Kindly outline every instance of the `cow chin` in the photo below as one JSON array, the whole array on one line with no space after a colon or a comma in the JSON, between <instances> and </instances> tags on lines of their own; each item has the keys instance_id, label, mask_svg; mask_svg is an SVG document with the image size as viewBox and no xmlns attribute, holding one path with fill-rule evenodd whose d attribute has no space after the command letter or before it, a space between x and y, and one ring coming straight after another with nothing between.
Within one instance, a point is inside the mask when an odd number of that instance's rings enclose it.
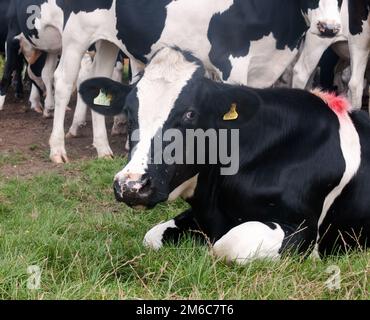
<instances>
[{"instance_id":1,"label":"cow chin","mask_svg":"<svg viewBox=\"0 0 370 320\"><path fill-rule=\"evenodd\" d=\"M166 202L168 198L168 196L164 194L149 193L137 194L119 194L115 189L115 195L118 202L126 204L127 206L136 210L138 210L143 211L152 209L157 205L161 203Z\"/></svg>"}]
</instances>

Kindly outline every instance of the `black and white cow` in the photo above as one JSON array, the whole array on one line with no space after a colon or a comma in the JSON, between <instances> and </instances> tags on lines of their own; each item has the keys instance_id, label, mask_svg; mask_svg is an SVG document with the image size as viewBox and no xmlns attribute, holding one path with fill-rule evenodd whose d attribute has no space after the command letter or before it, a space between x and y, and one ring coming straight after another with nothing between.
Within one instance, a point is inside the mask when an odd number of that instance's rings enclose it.
<instances>
[{"instance_id":1,"label":"black and white cow","mask_svg":"<svg viewBox=\"0 0 370 320\"><path fill-rule=\"evenodd\" d=\"M348 5L349 15L349 43L351 59L351 70L352 76L349 85L349 92L351 101L354 107L361 107L364 87L363 83L370 52L370 0L357 0L355 1L349 1Z\"/></svg>"},{"instance_id":2,"label":"black and white cow","mask_svg":"<svg viewBox=\"0 0 370 320\"><path fill-rule=\"evenodd\" d=\"M308 252L315 244L321 254L332 253L336 248L366 246L370 236L370 200L369 196L370 162L370 121L363 111L350 112L349 103L343 98L319 92L315 93L290 89L252 89L247 87L216 83L205 78L205 68L201 61L190 54L175 48L164 48L157 53L147 67L140 81L135 86L125 86L103 78L90 79L81 85L80 91L85 102L100 113L113 115L125 108L130 123L131 151L129 163L115 176L114 191L117 199L133 207L142 206L150 209L159 203L182 196L190 203L191 209L172 220L154 227L146 236L144 242L149 248L158 249L167 241L176 241L186 232L197 231L206 234L214 245L214 252L220 257L244 263L253 258L277 258L286 251ZM238 159L239 170L233 175L221 175L225 162L216 161L212 164L189 164L183 159L173 164L166 162L166 150L174 139L155 141L158 136L174 128L184 137L190 130L215 130L221 134L222 130L239 132L239 152L233 155ZM195 150L195 144L180 141L174 150L182 151L184 155L206 152L206 159L211 149ZM106 99L95 100L103 95ZM229 144L227 150L233 154Z\"/></svg>"},{"instance_id":3,"label":"black and white cow","mask_svg":"<svg viewBox=\"0 0 370 320\"><path fill-rule=\"evenodd\" d=\"M342 31L335 36L330 38L320 37L317 35L308 32L305 38L304 47L299 59L294 68L293 84L293 88L297 88L302 89L306 88L308 82L311 76L318 65L321 58L330 46L341 60L338 72L343 71L350 63L351 55L356 59L363 50L360 49L351 42L351 53L348 44L349 38L354 39L350 32L349 17L349 5L353 10L353 6L357 6L362 0L356 2L344 0L341 7L341 19ZM361 71L359 75L356 71L350 85L351 90L349 95L354 97L351 105L362 108L362 92L360 95L360 90L363 90L364 76L368 59L366 60L361 60ZM329 66L329 70L322 70L330 73L330 67L334 70L333 66L336 65L337 59L329 52L330 57L333 61L325 61ZM368 38L363 35L357 40L364 45L370 42ZM361 79L361 86L358 85ZM363 68L362 63L366 63ZM353 29L353 22L351 22L352 27ZM354 66L358 65L357 61ZM356 66L354 69L359 70ZM328 74L323 75L328 77ZM355 94L350 93L355 92Z\"/></svg>"},{"instance_id":4,"label":"black and white cow","mask_svg":"<svg viewBox=\"0 0 370 320\"><path fill-rule=\"evenodd\" d=\"M12 23L8 17L8 12L11 1L9 0L0 0L0 19L1 17L0 26L0 54L4 53L7 60L3 72L3 77L0 83L0 110L2 110L4 105L6 93L14 78L16 86L16 90L15 94L17 98L23 96L23 84L22 73L24 65L23 57L20 52L20 48L19 41L13 38L18 34L15 35Z\"/></svg>"},{"instance_id":5,"label":"black and white cow","mask_svg":"<svg viewBox=\"0 0 370 320\"><path fill-rule=\"evenodd\" d=\"M2 18L0 22L0 54L5 54L5 46L7 35L8 28L7 19ZM6 17L9 5L10 0L0 0L0 17Z\"/></svg>"},{"instance_id":6,"label":"black and white cow","mask_svg":"<svg viewBox=\"0 0 370 320\"><path fill-rule=\"evenodd\" d=\"M30 31L23 25L22 31L36 47L50 50L54 43L45 43L40 35L47 34L57 43L62 42L63 51L60 63L55 75L55 108L53 132L50 141L52 161L59 163L68 161L64 138L64 123L65 113L78 73L80 62L84 53L91 44L100 41L102 50L97 55L93 73L97 76L108 76L112 74L115 58L119 47L129 56L136 75L156 51L165 45L176 45L192 52L201 59L210 73L216 75L225 82L246 84L257 87L268 87L276 81L295 56L301 39L308 28L304 17L308 17L311 22L310 29L314 32L325 35L334 35L340 31L340 20L337 0L281 0L277 1L263 0L141 0L137 1L119 0L59 1L33 0L16 0L18 9L27 21L29 17L26 10L30 4L40 5L41 13L34 29ZM109 146L103 117L94 115L94 144L100 156L111 156L112 152ZM54 19L58 12L62 14L63 23L60 28L60 19Z\"/></svg>"},{"instance_id":7,"label":"black and white cow","mask_svg":"<svg viewBox=\"0 0 370 320\"><path fill-rule=\"evenodd\" d=\"M306 33L303 49L293 71L293 82L292 84L293 88L303 89L306 88L310 78L319 64L321 58L329 47L335 45L340 46L344 45L345 46L348 41L349 34L348 25L348 0L344 0L340 7L341 7L340 13L341 23L341 32L338 32L334 37L323 37L311 32Z\"/></svg>"}]
</instances>

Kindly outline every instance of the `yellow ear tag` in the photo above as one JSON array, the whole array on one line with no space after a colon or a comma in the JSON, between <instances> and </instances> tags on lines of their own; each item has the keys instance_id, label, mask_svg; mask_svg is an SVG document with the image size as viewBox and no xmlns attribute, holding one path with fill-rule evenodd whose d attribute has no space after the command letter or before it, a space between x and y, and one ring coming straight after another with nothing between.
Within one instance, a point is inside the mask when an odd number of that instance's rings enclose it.
<instances>
[{"instance_id":1,"label":"yellow ear tag","mask_svg":"<svg viewBox=\"0 0 370 320\"><path fill-rule=\"evenodd\" d=\"M230 111L226 114L224 116L223 120L226 121L233 121L238 119L239 115L237 111L237 103L236 105L235 103L231 105L231 107Z\"/></svg>"},{"instance_id":2,"label":"yellow ear tag","mask_svg":"<svg viewBox=\"0 0 370 320\"><path fill-rule=\"evenodd\" d=\"M111 106L112 96L113 95L109 95L105 94L101 89L100 92L98 96L94 99L94 104L96 105L109 107Z\"/></svg>"}]
</instances>

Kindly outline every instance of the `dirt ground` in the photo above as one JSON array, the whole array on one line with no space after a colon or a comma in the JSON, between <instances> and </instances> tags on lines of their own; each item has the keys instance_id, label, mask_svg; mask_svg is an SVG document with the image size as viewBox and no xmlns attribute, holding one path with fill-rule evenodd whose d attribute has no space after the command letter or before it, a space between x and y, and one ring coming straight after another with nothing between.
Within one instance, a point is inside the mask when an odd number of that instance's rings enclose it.
<instances>
[{"instance_id":1,"label":"dirt ground","mask_svg":"<svg viewBox=\"0 0 370 320\"><path fill-rule=\"evenodd\" d=\"M9 93L4 107L4 111L0 111L0 175L7 177L22 176L20 177L33 176L46 171L56 171L62 167L52 164L49 160L49 148L48 141L50 137L53 123L53 119L44 119L41 115L34 112L29 109L27 97L28 93L25 94L25 99L20 101L15 99L13 93ZM81 129L81 137L66 140L66 147L69 158L71 162L96 158L96 152L92 144L93 137L92 132L91 116L89 113L87 126ZM122 136L111 137L110 132L113 123L113 119L107 119L107 127L109 132L111 147L115 155L121 156L124 155L125 138ZM65 131L67 132L72 123L73 115L73 110L66 114ZM75 98L70 104L73 109L75 105Z\"/></svg>"}]
</instances>

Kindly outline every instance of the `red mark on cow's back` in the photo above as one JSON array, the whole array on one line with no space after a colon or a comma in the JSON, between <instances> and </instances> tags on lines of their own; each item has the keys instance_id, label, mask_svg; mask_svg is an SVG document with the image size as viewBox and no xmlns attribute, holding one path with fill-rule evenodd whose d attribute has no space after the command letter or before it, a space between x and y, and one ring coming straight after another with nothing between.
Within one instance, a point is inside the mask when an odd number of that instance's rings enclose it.
<instances>
[{"instance_id":1,"label":"red mark on cow's back","mask_svg":"<svg viewBox=\"0 0 370 320\"><path fill-rule=\"evenodd\" d=\"M347 115L351 110L351 106L350 102L346 98L342 96L338 96L334 93L324 92L319 90L315 90L311 92L323 100L338 116L342 115Z\"/></svg>"}]
</instances>

